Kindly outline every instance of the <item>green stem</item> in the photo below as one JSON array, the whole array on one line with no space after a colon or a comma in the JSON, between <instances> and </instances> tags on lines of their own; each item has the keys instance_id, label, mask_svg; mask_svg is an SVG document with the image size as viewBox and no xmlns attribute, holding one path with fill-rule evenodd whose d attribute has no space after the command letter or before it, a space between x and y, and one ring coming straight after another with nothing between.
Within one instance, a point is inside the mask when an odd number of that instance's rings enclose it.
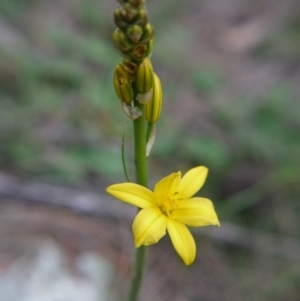
<instances>
[{"instance_id":1,"label":"green stem","mask_svg":"<svg viewBox=\"0 0 300 301\"><path fill-rule=\"evenodd\" d=\"M146 130L145 109L145 105L137 103L139 102L135 100L134 105L140 109L142 113L141 117L134 121L134 134L135 156L136 179L136 183L146 187L148 186L148 173L146 151ZM146 257L146 247L142 246L136 249L134 261L132 269L132 278L130 290L128 296L128 301L136 301L142 282L145 265Z\"/></svg>"},{"instance_id":2,"label":"green stem","mask_svg":"<svg viewBox=\"0 0 300 301\"><path fill-rule=\"evenodd\" d=\"M142 246L136 249L134 257L133 270L131 285L127 300L130 301L136 301L140 290L143 278L144 270L146 259L146 246Z\"/></svg>"},{"instance_id":3,"label":"green stem","mask_svg":"<svg viewBox=\"0 0 300 301\"><path fill-rule=\"evenodd\" d=\"M128 182L131 182L129 175L127 171L125 156L125 133L128 125L128 121L124 129L122 139L122 145L121 149L122 159L122 163L125 176Z\"/></svg>"},{"instance_id":4,"label":"green stem","mask_svg":"<svg viewBox=\"0 0 300 301\"><path fill-rule=\"evenodd\" d=\"M147 166L146 147L146 130L145 109L145 105L135 102L135 106L139 108L142 112L142 116L138 118L138 119L134 121L134 133L135 155L135 161L136 177L136 183L146 187L148 186L148 170Z\"/></svg>"}]
</instances>

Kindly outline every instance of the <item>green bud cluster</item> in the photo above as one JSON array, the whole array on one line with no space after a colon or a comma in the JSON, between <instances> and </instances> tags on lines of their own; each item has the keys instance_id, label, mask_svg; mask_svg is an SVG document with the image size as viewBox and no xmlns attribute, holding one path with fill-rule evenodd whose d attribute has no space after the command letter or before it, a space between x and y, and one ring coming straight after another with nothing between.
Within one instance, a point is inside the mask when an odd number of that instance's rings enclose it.
<instances>
[{"instance_id":1,"label":"green bud cluster","mask_svg":"<svg viewBox=\"0 0 300 301\"><path fill-rule=\"evenodd\" d=\"M160 112L162 97L161 87L159 79L154 72L150 57L153 51L154 41L154 29L152 25L148 23L148 19L147 12L145 8L145 4L146 0L118 0L121 6L114 11L114 21L117 27L112 36L112 38L115 48L123 59L122 63L115 68L114 79L114 86L117 96L121 101L123 110L130 118L135 119L141 116L137 110L133 110L132 102L135 98L142 104L147 105L148 102L152 102L147 111L146 118L148 122L153 123L158 119Z\"/></svg>"},{"instance_id":2,"label":"green bud cluster","mask_svg":"<svg viewBox=\"0 0 300 301\"><path fill-rule=\"evenodd\" d=\"M145 0L126 0L118 2L122 5L114 11L114 19L115 23L118 28L115 31L112 36L115 48L116 48L120 55L127 59L135 61L138 63L142 61L147 55L153 46L154 29L152 25L148 23L147 13L145 9Z\"/></svg>"}]
</instances>

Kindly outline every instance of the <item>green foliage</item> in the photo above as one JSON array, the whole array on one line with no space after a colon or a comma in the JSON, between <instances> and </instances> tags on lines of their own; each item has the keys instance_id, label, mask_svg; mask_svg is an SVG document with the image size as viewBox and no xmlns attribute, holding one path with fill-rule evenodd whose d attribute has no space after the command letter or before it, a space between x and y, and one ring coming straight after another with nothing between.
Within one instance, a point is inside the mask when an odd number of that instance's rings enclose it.
<instances>
[{"instance_id":1,"label":"green foliage","mask_svg":"<svg viewBox=\"0 0 300 301\"><path fill-rule=\"evenodd\" d=\"M230 157L229 151L226 146L225 143L220 141L199 135L193 136L191 135L186 138L184 142L184 148L182 151L191 160L200 162L203 161L209 166L213 166L218 169L223 168L229 163Z\"/></svg>"},{"instance_id":2,"label":"green foliage","mask_svg":"<svg viewBox=\"0 0 300 301\"><path fill-rule=\"evenodd\" d=\"M220 85L220 77L218 73L211 69L201 67L195 71L192 77L192 80L198 92L202 93L206 93L209 94L216 91Z\"/></svg>"}]
</instances>

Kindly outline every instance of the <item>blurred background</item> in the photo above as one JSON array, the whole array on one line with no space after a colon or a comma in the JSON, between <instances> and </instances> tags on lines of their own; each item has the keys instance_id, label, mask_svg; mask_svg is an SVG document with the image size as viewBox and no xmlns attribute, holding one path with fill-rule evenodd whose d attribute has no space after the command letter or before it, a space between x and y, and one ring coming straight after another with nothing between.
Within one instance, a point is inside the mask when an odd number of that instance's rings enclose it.
<instances>
[{"instance_id":1,"label":"blurred background","mask_svg":"<svg viewBox=\"0 0 300 301\"><path fill-rule=\"evenodd\" d=\"M156 27L155 49L152 58L155 70L162 80L164 99L162 117L158 124L156 142L149 161L151 187L160 178L178 170L184 172L197 165L209 166L209 177L200 194L213 200L221 222L221 228L202 228L193 230L197 243L197 259L191 267L185 267L173 249L168 237L164 237L159 244L150 247L146 281L141 293L141 300L204 301L300 301L300 295L300 134L300 0L163 0L152 0L147 3L150 22ZM133 250L131 223L135 215L135 208L122 204L105 194L105 187L110 184L125 181L121 163L121 137L127 122L112 86L113 69L120 59L113 49L110 36L115 27L112 20L113 11L118 7L117 1L90 0L0 0L0 301L74 301L78 300L95 301L118 300L126 293ZM127 127L125 149L128 168L133 178L132 127Z\"/></svg>"}]
</instances>

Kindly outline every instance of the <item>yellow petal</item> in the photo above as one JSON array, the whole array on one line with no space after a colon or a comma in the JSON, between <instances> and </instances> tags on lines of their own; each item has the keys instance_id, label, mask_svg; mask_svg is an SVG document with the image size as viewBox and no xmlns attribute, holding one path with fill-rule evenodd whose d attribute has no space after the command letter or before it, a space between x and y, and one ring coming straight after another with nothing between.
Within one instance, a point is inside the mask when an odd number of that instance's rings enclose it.
<instances>
[{"instance_id":1,"label":"yellow petal","mask_svg":"<svg viewBox=\"0 0 300 301\"><path fill-rule=\"evenodd\" d=\"M166 232L167 220L166 216L162 214L158 208L150 208L148 209L142 209L137 215L133 223L132 227L135 238L135 246L139 247L144 244L145 246L153 244L157 242L164 236Z\"/></svg>"},{"instance_id":2,"label":"yellow petal","mask_svg":"<svg viewBox=\"0 0 300 301\"><path fill-rule=\"evenodd\" d=\"M207 168L203 166L199 166L188 171L182 178L179 185L179 193L182 198L187 199L191 198L203 185L205 181L207 176L208 170Z\"/></svg>"},{"instance_id":3,"label":"yellow petal","mask_svg":"<svg viewBox=\"0 0 300 301\"><path fill-rule=\"evenodd\" d=\"M220 224L212 202L208 199L204 198L200 198L196 197L198 198L193 198L185 201L179 202L177 207L171 211L171 217L178 221L179 221L189 226L195 227L211 225L216 225L220 226Z\"/></svg>"},{"instance_id":4,"label":"yellow petal","mask_svg":"<svg viewBox=\"0 0 300 301\"><path fill-rule=\"evenodd\" d=\"M194 261L196 254L196 247L195 242L190 232L186 226L182 223L175 220L173 220L169 218L168 220L167 229L174 247L177 252L183 260L186 265L190 265Z\"/></svg>"},{"instance_id":5,"label":"yellow petal","mask_svg":"<svg viewBox=\"0 0 300 301\"><path fill-rule=\"evenodd\" d=\"M156 197L157 204L160 205L162 201L165 197L173 195L174 193L178 191L178 186L180 182L181 176L181 172L176 172L178 173L173 173L159 181L155 186L154 191L154 193Z\"/></svg>"},{"instance_id":6,"label":"yellow petal","mask_svg":"<svg viewBox=\"0 0 300 301\"><path fill-rule=\"evenodd\" d=\"M115 184L110 186L106 189L107 192L118 199L122 201L133 205L142 208L148 208L153 207L156 205L154 204L155 198L154 193L148 189L140 185L133 183L123 183L119 184Z\"/></svg>"}]
</instances>

